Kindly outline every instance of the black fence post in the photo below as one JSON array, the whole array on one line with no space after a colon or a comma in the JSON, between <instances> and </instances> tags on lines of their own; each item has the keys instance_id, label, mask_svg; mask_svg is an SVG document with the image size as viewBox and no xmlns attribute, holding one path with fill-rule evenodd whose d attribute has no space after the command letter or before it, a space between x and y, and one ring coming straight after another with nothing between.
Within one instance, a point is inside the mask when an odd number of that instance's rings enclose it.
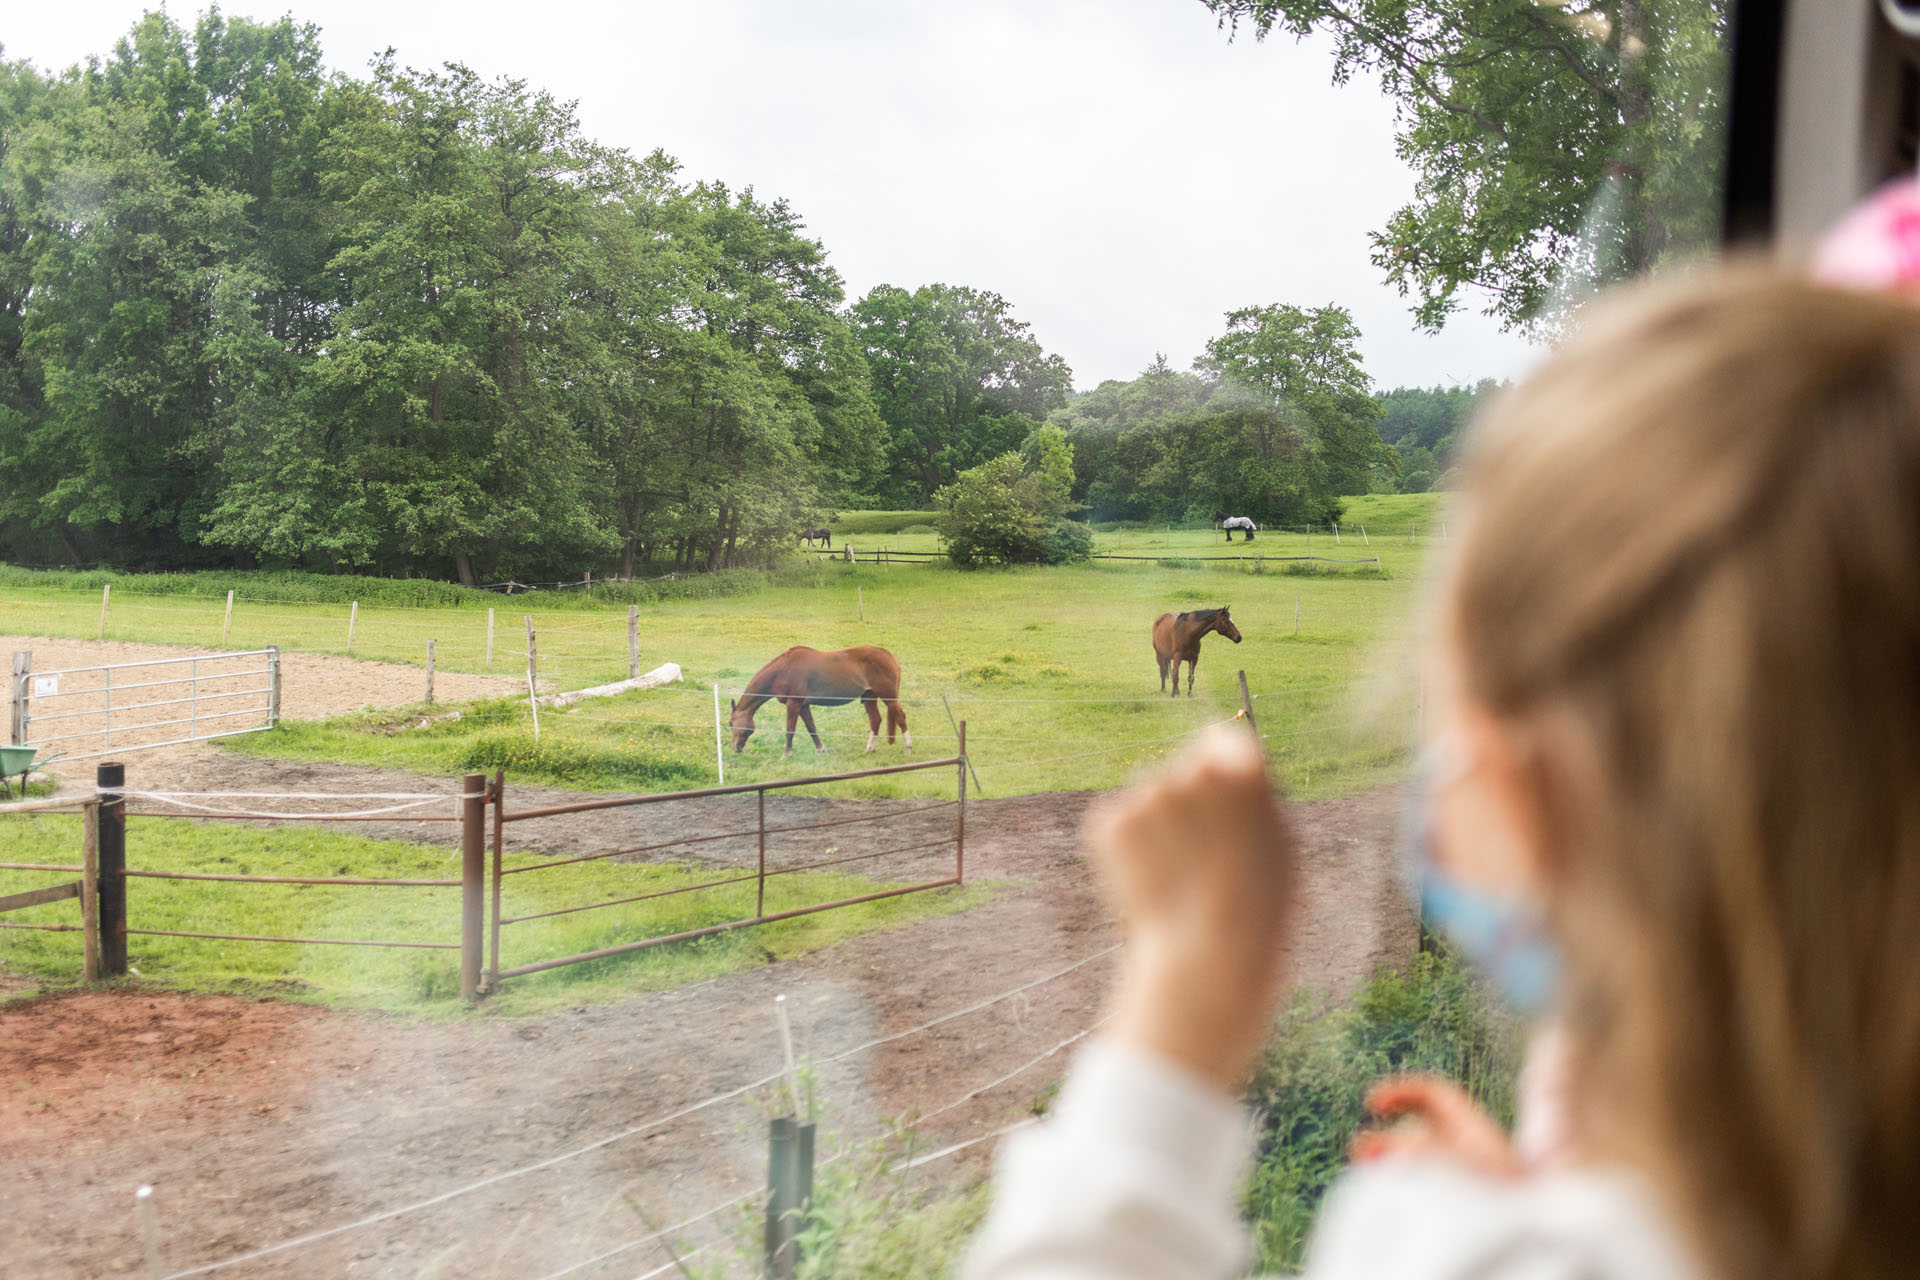
<instances>
[{"instance_id":1,"label":"black fence post","mask_svg":"<svg viewBox=\"0 0 1920 1280\"><path fill-rule=\"evenodd\" d=\"M793 1116L776 1117L770 1122L769 1143L768 1193L764 1238L764 1276L769 1280L792 1280L800 1260L799 1236L806 1229L812 1194L815 1128L813 1124L800 1125Z\"/></svg>"},{"instance_id":2,"label":"black fence post","mask_svg":"<svg viewBox=\"0 0 1920 1280\"><path fill-rule=\"evenodd\" d=\"M101 793L98 824L98 877L96 894L102 971L109 976L122 976L128 971L125 832L126 816L124 796L120 794L125 785L125 765L119 762L103 762L96 766L96 790Z\"/></svg>"}]
</instances>

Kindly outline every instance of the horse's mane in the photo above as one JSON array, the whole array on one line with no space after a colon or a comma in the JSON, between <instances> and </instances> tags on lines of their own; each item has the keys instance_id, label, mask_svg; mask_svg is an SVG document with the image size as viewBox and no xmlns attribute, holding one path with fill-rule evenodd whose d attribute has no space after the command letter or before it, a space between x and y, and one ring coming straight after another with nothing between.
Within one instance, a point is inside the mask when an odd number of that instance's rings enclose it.
<instances>
[{"instance_id":1,"label":"horse's mane","mask_svg":"<svg viewBox=\"0 0 1920 1280\"><path fill-rule=\"evenodd\" d=\"M1191 618L1207 618L1216 617L1225 610L1221 608L1183 612L1177 615L1177 619L1184 620Z\"/></svg>"}]
</instances>

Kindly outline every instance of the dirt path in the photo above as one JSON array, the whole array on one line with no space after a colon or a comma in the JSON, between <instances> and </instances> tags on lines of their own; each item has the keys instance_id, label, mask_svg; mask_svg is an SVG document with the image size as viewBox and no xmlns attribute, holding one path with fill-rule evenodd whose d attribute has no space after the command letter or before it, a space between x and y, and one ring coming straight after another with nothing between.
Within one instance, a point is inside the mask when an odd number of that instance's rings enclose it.
<instances>
[{"instance_id":1,"label":"dirt path","mask_svg":"<svg viewBox=\"0 0 1920 1280\"><path fill-rule=\"evenodd\" d=\"M425 1028L280 1004L123 991L52 999L0 1011L0 1254L19 1275L90 1276L133 1272L141 1264L131 1211L134 1188L155 1184L170 1268L224 1259L521 1168L761 1077L779 1066L772 997L786 994L799 1051L817 1059L965 1007L1094 954L1112 941L1077 851L1086 793L978 801L968 811L969 876L1015 882L989 906L862 937L802 959L619 1004L518 1021L485 1017ZM764 1114L753 1097L723 1103L465 1196L216 1273L227 1276L543 1275L592 1257L752 1189L764 1176ZM823 1144L874 1133L886 1117L941 1109L919 1131L930 1149L989 1132L1020 1117L1059 1074L1066 1055L1041 1056L1095 1021L1112 963L1106 957L1017 997L820 1069ZM1413 947L1412 917L1392 894L1393 792L1296 806L1303 842L1304 897L1292 963L1298 980L1337 993ZM448 781L201 753L141 759L147 786L324 786L328 789L446 789ZM693 827L655 812L644 833L604 822L574 824L543 837L577 849ZM569 1274L627 1277L666 1261L651 1243ZM816 819L835 806L855 816L862 801L793 801ZM725 1214L679 1233L695 1245L715 1239ZM526 788L514 805L567 794ZM723 861L738 855L717 841L701 855Z\"/></svg>"}]
</instances>

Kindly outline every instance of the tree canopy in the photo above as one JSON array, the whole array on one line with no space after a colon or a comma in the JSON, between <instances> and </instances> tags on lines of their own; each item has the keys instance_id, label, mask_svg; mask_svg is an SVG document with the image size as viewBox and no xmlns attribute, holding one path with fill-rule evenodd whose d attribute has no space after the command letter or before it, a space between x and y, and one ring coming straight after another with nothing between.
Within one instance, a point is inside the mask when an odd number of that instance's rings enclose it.
<instances>
[{"instance_id":1,"label":"tree canopy","mask_svg":"<svg viewBox=\"0 0 1920 1280\"><path fill-rule=\"evenodd\" d=\"M1201 0L1231 32L1246 24L1260 40L1277 30L1299 37L1318 31L1333 39L1336 84L1363 72L1376 76L1398 110L1397 151L1415 172L1415 195L1372 235L1373 261L1402 292L1415 296L1417 321L1436 330L1461 306L1463 289L1482 291L1489 311L1510 326L1553 321L1554 300L1575 298L1588 286L1651 271L1714 243L1725 95L1726 0L1579 0L1545 5L1532 0Z\"/></svg>"},{"instance_id":2,"label":"tree canopy","mask_svg":"<svg viewBox=\"0 0 1920 1280\"><path fill-rule=\"evenodd\" d=\"M1162 355L1131 382L1107 382L1052 415L1076 450L1076 496L1100 519L1162 519L1200 522L1222 511L1273 524L1317 522L1337 517L1339 495L1369 492L1377 469L1397 473L1397 458L1383 443L1375 425L1381 411L1358 354L1358 332L1348 311L1336 306L1309 308L1280 304L1239 309L1226 315L1226 331L1210 341L1191 372L1175 371Z\"/></svg>"},{"instance_id":3,"label":"tree canopy","mask_svg":"<svg viewBox=\"0 0 1920 1280\"><path fill-rule=\"evenodd\" d=\"M1045 352L1026 323L1013 319L1011 305L998 294L933 283L913 291L890 285L877 286L851 308L855 334L868 359L876 404L887 425L886 472L879 494L901 506L914 506L954 479L956 473L1019 446L1049 412L1063 404L1071 387L1071 371L1060 357Z\"/></svg>"},{"instance_id":4,"label":"tree canopy","mask_svg":"<svg viewBox=\"0 0 1920 1280\"><path fill-rule=\"evenodd\" d=\"M1387 447L1348 311L1277 304L1236 310L1188 373L1159 358L1138 378L1073 398L1070 371L999 293L953 284L875 287L850 304L825 248L786 201L686 175L670 155L631 153L588 138L573 104L511 78L489 80L456 63L421 70L382 55L362 76L326 73L316 28L285 18L262 24L210 10L189 26L160 11L144 15L108 55L59 73L0 59L0 551L23 563L270 567L484 579L764 562L838 506L941 504L981 559L1062 559L1085 550L1075 508L1106 518L1202 518L1220 508L1268 522L1314 521L1418 459Z\"/></svg>"},{"instance_id":5,"label":"tree canopy","mask_svg":"<svg viewBox=\"0 0 1920 1280\"><path fill-rule=\"evenodd\" d=\"M481 577L616 560L716 567L757 553L882 471L884 442L862 351L843 313L841 280L792 207L714 183L688 182L667 155L634 156L585 138L573 106L514 79L487 81L457 64L421 72L382 57L364 79L323 73L316 29L284 19L266 25L209 12L190 30L162 13L146 14L107 58L52 76L18 60L0 66L0 531L16 556L81 562L271 563Z\"/></svg>"}]
</instances>

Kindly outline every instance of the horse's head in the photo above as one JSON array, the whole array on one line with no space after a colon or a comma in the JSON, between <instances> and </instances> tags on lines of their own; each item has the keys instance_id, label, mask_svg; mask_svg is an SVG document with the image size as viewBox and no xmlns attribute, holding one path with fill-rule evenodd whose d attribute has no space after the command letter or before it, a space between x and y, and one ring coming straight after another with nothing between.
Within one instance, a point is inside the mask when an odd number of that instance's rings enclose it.
<instances>
[{"instance_id":1,"label":"horse's head","mask_svg":"<svg viewBox=\"0 0 1920 1280\"><path fill-rule=\"evenodd\" d=\"M753 707L737 701L729 699L729 724L732 734L732 746L736 753L741 752L754 731Z\"/></svg>"},{"instance_id":2,"label":"horse's head","mask_svg":"<svg viewBox=\"0 0 1920 1280\"><path fill-rule=\"evenodd\" d=\"M1242 636L1230 617L1228 607L1224 605L1215 612L1213 627L1216 631L1236 644L1241 642Z\"/></svg>"}]
</instances>

